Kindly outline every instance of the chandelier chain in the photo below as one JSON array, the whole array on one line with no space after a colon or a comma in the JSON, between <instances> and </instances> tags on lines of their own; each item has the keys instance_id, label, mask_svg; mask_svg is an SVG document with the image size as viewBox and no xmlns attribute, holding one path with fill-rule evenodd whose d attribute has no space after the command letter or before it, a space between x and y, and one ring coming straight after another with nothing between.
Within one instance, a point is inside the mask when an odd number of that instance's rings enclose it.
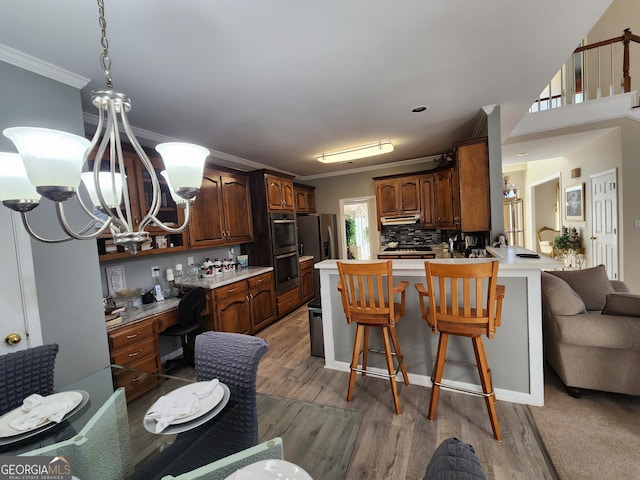
<instances>
[{"instance_id":1,"label":"chandelier chain","mask_svg":"<svg viewBox=\"0 0 640 480\"><path fill-rule=\"evenodd\" d=\"M110 71L111 65L108 49L108 40L106 34L106 20L104 14L104 0L97 0L99 11L99 23L101 30L101 45L103 50L100 56L100 63L106 78L106 84L109 89L113 87Z\"/></svg>"}]
</instances>

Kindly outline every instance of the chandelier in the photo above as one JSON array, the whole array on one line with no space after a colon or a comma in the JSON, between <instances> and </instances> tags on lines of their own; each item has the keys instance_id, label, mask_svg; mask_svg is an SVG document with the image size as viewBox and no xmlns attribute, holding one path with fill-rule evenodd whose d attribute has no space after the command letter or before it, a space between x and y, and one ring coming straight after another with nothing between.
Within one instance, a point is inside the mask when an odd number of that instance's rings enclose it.
<instances>
[{"instance_id":1,"label":"chandelier","mask_svg":"<svg viewBox=\"0 0 640 480\"><path fill-rule=\"evenodd\" d=\"M92 103L99 111L96 131L91 140L67 132L35 127L7 127L2 133L14 143L18 153L0 153L0 198L5 206L21 214L24 227L35 240L48 243L57 243L75 239L84 240L96 238L109 231L116 245L121 245L134 254L140 249L141 244L150 240L149 227L158 227L169 233L181 233L189 222L192 203L201 186L205 160L210 152L206 148L193 144L173 142L157 145L156 150L161 154L165 169L162 173L177 206L184 209L182 225L167 224L156 218L162 205L160 182L153 165L133 133L126 114L131 110L131 101L125 94L113 89L103 0L98 0L102 52L100 58L100 63L106 79L106 88L91 92ZM152 188L147 210L140 220L132 209L131 196L127 182L120 130L123 131L150 179ZM67 236L53 239L40 236L33 229L28 219L28 212L38 206L42 195L55 203L58 222ZM72 228L65 214L65 202L74 197L90 220L83 228Z\"/></svg>"}]
</instances>

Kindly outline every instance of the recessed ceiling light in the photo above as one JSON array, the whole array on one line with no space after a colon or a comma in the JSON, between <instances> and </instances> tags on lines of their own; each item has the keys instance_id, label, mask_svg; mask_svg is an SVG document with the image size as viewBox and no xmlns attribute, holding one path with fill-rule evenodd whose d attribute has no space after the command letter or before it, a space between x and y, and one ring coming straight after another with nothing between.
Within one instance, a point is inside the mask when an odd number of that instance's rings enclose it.
<instances>
[{"instance_id":1,"label":"recessed ceiling light","mask_svg":"<svg viewBox=\"0 0 640 480\"><path fill-rule=\"evenodd\" d=\"M420 113L425 111L431 107L427 106L423 105L424 106L418 106L413 108L412 111L414 113Z\"/></svg>"},{"instance_id":2,"label":"recessed ceiling light","mask_svg":"<svg viewBox=\"0 0 640 480\"><path fill-rule=\"evenodd\" d=\"M528 155L530 153L528 152L522 152L515 155L519 157L524 157Z\"/></svg>"}]
</instances>

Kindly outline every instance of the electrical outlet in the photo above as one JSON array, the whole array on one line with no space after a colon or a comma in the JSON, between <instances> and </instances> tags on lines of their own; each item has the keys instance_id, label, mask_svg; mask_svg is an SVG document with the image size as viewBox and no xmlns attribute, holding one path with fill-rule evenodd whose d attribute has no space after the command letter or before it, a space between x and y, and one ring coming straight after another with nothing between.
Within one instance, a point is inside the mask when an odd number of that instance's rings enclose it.
<instances>
[{"instance_id":1,"label":"electrical outlet","mask_svg":"<svg viewBox=\"0 0 640 480\"><path fill-rule=\"evenodd\" d=\"M187 256L187 264L189 265L193 265L194 263L194 258L193 256L189 256L188 258Z\"/></svg>"},{"instance_id":2,"label":"electrical outlet","mask_svg":"<svg viewBox=\"0 0 640 480\"><path fill-rule=\"evenodd\" d=\"M152 277L159 277L160 273L160 268L157 266L153 266L151 269L152 273Z\"/></svg>"},{"instance_id":3,"label":"electrical outlet","mask_svg":"<svg viewBox=\"0 0 640 480\"><path fill-rule=\"evenodd\" d=\"M635 220L634 223L634 229L640 229L640 220Z\"/></svg>"},{"instance_id":4,"label":"electrical outlet","mask_svg":"<svg viewBox=\"0 0 640 480\"><path fill-rule=\"evenodd\" d=\"M232 247L228 249L228 252L229 258L233 258L235 252L233 247Z\"/></svg>"}]
</instances>

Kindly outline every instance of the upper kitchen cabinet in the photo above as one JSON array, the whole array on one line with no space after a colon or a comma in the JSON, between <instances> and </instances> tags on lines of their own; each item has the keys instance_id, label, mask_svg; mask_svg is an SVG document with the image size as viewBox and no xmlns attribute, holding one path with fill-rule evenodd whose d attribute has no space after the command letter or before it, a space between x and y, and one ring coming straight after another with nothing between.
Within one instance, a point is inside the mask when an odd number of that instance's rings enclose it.
<instances>
[{"instance_id":1,"label":"upper kitchen cabinet","mask_svg":"<svg viewBox=\"0 0 640 480\"><path fill-rule=\"evenodd\" d=\"M283 211L294 212L295 206L293 179L282 175L266 174L265 173L264 178L266 186L267 198L267 202L269 211Z\"/></svg>"},{"instance_id":2,"label":"upper kitchen cabinet","mask_svg":"<svg viewBox=\"0 0 640 480\"><path fill-rule=\"evenodd\" d=\"M490 231L490 193L488 148L487 137L481 137L454 143L454 156L458 173L459 191L460 230L464 232Z\"/></svg>"},{"instance_id":3,"label":"upper kitchen cabinet","mask_svg":"<svg viewBox=\"0 0 640 480\"><path fill-rule=\"evenodd\" d=\"M294 184L295 205L295 209L297 213L316 213L315 200L315 187L299 184Z\"/></svg>"},{"instance_id":4,"label":"upper kitchen cabinet","mask_svg":"<svg viewBox=\"0 0 640 480\"><path fill-rule=\"evenodd\" d=\"M239 244L253 241L253 229L249 180L247 176L213 169L209 167L204 170L203 182L193 207L189 224L189 246L194 247L205 247L223 244Z\"/></svg>"},{"instance_id":5,"label":"upper kitchen cabinet","mask_svg":"<svg viewBox=\"0 0 640 480\"><path fill-rule=\"evenodd\" d=\"M436 180L435 174L427 174L425 175L421 175L419 179L421 202L422 207L421 210L421 224L423 228L436 228L436 201L435 196L436 188L435 184Z\"/></svg>"},{"instance_id":6,"label":"upper kitchen cabinet","mask_svg":"<svg viewBox=\"0 0 640 480\"><path fill-rule=\"evenodd\" d=\"M138 158L136 153L123 149L123 155L127 186L129 194L134 228L138 228L139 224L149 210L153 196L153 188L150 174ZM160 209L157 215L158 220L171 227L177 227L182 223L184 216L183 210L174 203L167 184L164 178L160 173L165 168L161 158L146 153L154 169L160 185ZM164 253L186 249L186 232L175 234L169 233L156 226L151 226L146 229L151 234L151 241L142 245L138 255ZM116 246L108 233L97 239L98 245L99 259L103 261L121 258L128 258L132 255L121 246ZM108 160L103 160L104 168L108 170Z\"/></svg>"},{"instance_id":7,"label":"upper kitchen cabinet","mask_svg":"<svg viewBox=\"0 0 640 480\"><path fill-rule=\"evenodd\" d=\"M449 168L435 172L435 216L436 228L441 229L455 229L459 228L459 218L458 209L459 211L457 177L455 168Z\"/></svg>"},{"instance_id":8,"label":"upper kitchen cabinet","mask_svg":"<svg viewBox=\"0 0 640 480\"><path fill-rule=\"evenodd\" d=\"M418 175L390 178L374 178L376 189L376 197L378 220L382 217L389 216L420 213L420 181Z\"/></svg>"}]
</instances>

